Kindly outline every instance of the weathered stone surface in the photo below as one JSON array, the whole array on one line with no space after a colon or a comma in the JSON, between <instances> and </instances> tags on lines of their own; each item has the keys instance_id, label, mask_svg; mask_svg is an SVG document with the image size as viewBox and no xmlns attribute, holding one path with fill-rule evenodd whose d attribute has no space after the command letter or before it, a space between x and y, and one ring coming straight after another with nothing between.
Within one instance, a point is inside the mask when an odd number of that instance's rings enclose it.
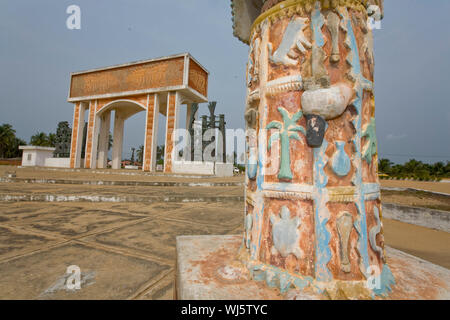
<instances>
[{"instance_id":1,"label":"weathered stone surface","mask_svg":"<svg viewBox=\"0 0 450 320\"><path fill-rule=\"evenodd\" d=\"M157 275L168 271L170 267L164 264L139 258L126 256L76 243L70 243L61 246L22 257L6 262L0 263L0 271L4 276L0 279L1 295L2 299L121 299L131 298L135 292L140 290ZM72 265L80 266L82 274L81 280L85 282L81 290L68 290L61 281L66 273L67 267ZM114 265L114 269L105 268L105 265ZM42 271L37 278L37 271Z\"/></svg>"},{"instance_id":2,"label":"weathered stone surface","mask_svg":"<svg viewBox=\"0 0 450 320\"><path fill-rule=\"evenodd\" d=\"M183 300L207 300L211 299L224 300L264 300L268 299L277 300L288 299L305 300L352 299L351 295L347 296L344 292L351 289L345 287L345 284L338 284L336 288L338 292L327 291L320 294L308 287L302 290L292 289L283 294L276 288L271 288L263 281L255 281L242 279L238 282L227 282L219 279L216 274L217 270L227 265L232 265L236 259L236 254L242 243L242 236L187 236L177 238L177 298ZM388 299L399 300L431 300L450 299L450 271L434 264L392 248L386 246L386 252L390 267L395 278L396 283Z\"/></svg>"}]
</instances>

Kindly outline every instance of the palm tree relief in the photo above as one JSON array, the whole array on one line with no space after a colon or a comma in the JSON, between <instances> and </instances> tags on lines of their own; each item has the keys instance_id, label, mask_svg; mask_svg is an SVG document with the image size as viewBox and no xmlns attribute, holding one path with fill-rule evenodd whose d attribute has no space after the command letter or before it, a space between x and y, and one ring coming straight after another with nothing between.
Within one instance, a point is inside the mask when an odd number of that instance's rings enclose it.
<instances>
[{"instance_id":1,"label":"palm tree relief","mask_svg":"<svg viewBox=\"0 0 450 320\"><path fill-rule=\"evenodd\" d=\"M282 117L282 122L278 121L272 121L267 125L266 129L276 129L278 130L269 137L268 151L272 148L272 143L279 140L281 145L280 168L279 167L278 179L283 180L292 180L293 176L291 168L290 153L290 140L294 139L301 142L301 139L298 133L299 132L306 136L305 128L297 123L302 117L303 113L301 110L291 116L289 112L282 107L277 107Z\"/></svg>"}]
</instances>

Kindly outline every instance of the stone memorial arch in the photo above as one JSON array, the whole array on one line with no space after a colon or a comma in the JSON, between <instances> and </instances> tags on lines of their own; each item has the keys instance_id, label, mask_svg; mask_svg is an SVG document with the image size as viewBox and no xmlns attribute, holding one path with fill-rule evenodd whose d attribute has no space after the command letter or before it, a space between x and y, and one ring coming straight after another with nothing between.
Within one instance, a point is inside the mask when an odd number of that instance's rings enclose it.
<instances>
[{"instance_id":1,"label":"stone memorial arch","mask_svg":"<svg viewBox=\"0 0 450 320\"><path fill-rule=\"evenodd\" d=\"M209 72L188 53L165 57L79 72L71 74L71 81L68 101L74 104L74 109L70 158L70 168L106 168L108 155L109 137L111 118L111 111L115 111L113 130L112 161L112 169L120 169L122 152L124 125L125 120L139 112L144 111L146 122L143 132L145 136L143 162L143 171L155 171L158 127L158 117L160 112L166 116L165 148L164 161L164 172L172 173L172 161L175 157L173 133L175 129L179 128L179 114L182 105L186 105L187 120L189 120L190 111L192 104L197 103L207 102L208 78ZM87 133L84 162L82 163L81 153L84 123L86 112L88 116Z\"/></svg>"}]
</instances>

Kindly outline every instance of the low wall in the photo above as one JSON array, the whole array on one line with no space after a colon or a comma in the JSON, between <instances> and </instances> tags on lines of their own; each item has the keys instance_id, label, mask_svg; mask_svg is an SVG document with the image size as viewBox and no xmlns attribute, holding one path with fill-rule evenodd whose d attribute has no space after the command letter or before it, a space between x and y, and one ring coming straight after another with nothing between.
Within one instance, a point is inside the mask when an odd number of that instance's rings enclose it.
<instances>
[{"instance_id":1,"label":"low wall","mask_svg":"<svg viewBox=\"0 0 450 320\"><path fill-rule=\"evenodd\" d=\"M395 220L416 225L439 230L447 232L450 232L450 212L430 209L417 207L413 207L394 204L384 203L383 206L383 218Z\"/></svg>"},{"instance_id":2,"label":"low wall","mask_svg":"<svg viewBox=\"0 0 450 320\"><path fill-rule=\"evenodd\" d=\"M231 163L215 163L215 173L214 171L215 176L220 177L232 177L233 175L234 165Z\"/></svg>"},{"instance_id":3,"label":"low wall","mask_svg":"<svg viewBox=\"0 0 450 320\"><path fill-rule=\"evenodd\" d=\"M45 161L45 167L68 168L70 168L70 158L46 158Z\"/></svg>"},{"instance_id":4,"label":"low wall","mask_svg":"<svg viewBox=\"0 0 450 320\"><path fill-rule=\"evenodd\" d=\"M15 158L7 159L9 158L3 159L4 158L0 159L0 165L20 166L22 162L22 158Z\"/></svg>"},{"instance_id":5,"label":"low wall","mask_svg":"<svg viewBox=\"0 0 450 320\"><path fill-rule=\"evenodd\" d=\"M175 173L195 174L214 175L214 163L212 162L189 161L174 161L172 164L172 172Z\"/></svg>"}]
</instances>

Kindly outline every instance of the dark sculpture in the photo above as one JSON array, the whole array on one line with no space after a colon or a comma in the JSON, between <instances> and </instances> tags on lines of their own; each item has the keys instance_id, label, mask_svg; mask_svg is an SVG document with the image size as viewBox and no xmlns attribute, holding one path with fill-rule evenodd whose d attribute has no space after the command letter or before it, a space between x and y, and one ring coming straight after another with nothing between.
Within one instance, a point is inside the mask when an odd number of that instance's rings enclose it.
<instances>
[{"instance_id":1,"label":"dark sculpture","mask_svg":"<svg viewBox=\"0 0 450 320\"><path fill-rule=\"evenodd\" d=\"M71 138L72 130L69 125L70 124L66 121L61 121L63 122L59 122L57 127L56 134L56 141L55 146L54 157L59 158L63 158L70 157Z\"/></svg>"},{"instance_id":2,"label":"dark sculpture","mask_svg":"<svg viewBox=\"0 0 450 320\"><path fill-rule=\"evenodd\" d=\"M226 134L225 127L226 123L224 114L219 114L219 120L216 120L215 109L217 104L216 100L208 104L208 108L210 112L210 116L205 115L201 116L202 120L202 127L201 133L203 137L206 131L210 129L217 129L221 132L223 144L223 150L220 151L219 158L222 162L226 163ZM195 128L194 130L195 115L197 112L199 107L197 103L193 103L191 107L189 122L189 128L188 128L191 139L191 150L189 158L192 162L194 160L195 138ZM203 138L201 144L202 146L202 162L203 160L203 154L206 146L215 141L216 136L213 136L210 141L204 141ZM216 155L216 150L211 153L214 158Z\"/></svg>"}]
</instances>

